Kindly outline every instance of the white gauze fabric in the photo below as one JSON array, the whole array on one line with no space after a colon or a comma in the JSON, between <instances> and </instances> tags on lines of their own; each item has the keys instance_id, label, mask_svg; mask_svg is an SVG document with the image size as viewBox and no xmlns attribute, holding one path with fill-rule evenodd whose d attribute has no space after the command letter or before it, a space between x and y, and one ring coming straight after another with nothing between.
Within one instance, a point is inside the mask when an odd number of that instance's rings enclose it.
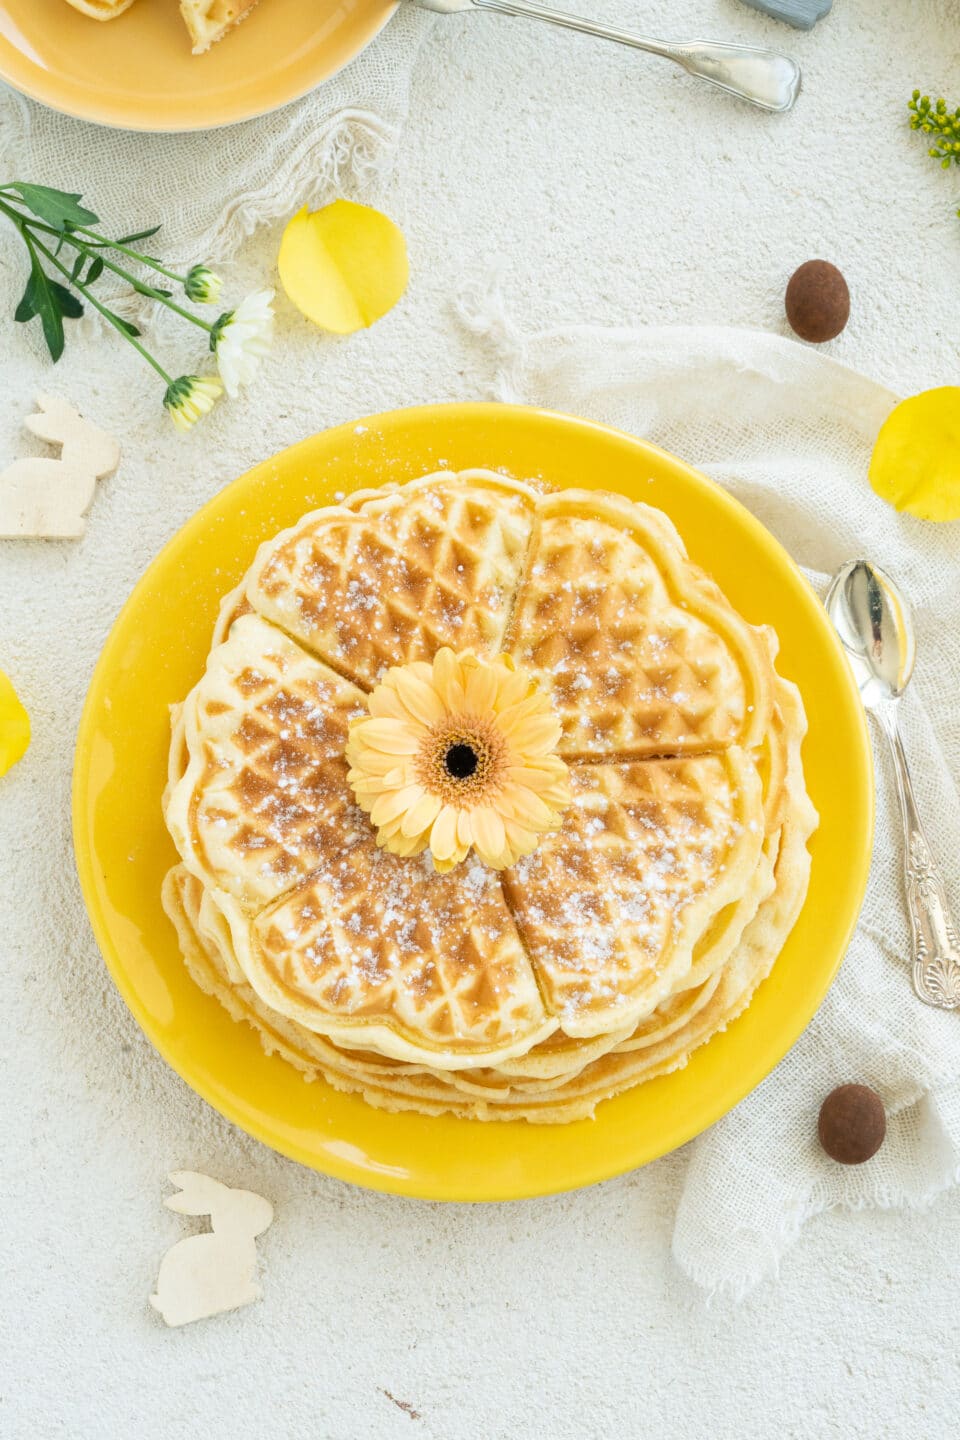
<instances>
[{"instance_id":1,"label":"white gauze fabric","mask_svg":"<svg viewBox=\"0 0 960 1440\"><path fill-rule=\"evenodd\" d=\"M373 201L390 170L407 109L409 82L419 47L434 17L405 5L367 49L346 68L311 93L272 114L219 129L185 134L142 134L101 127L59 115L0 85L0 168L4 179L22 179L83 193L85 201L100 217L106 234L163 223L162 252L165 260L176 265L205 260L223 263L258 225L288 216L305 203L314 208L342 194Z\"/></svg>"},{"instance_id":2,"label":"white gauze fabric","mask_svg":"<svg viewBox=\"0 0 960 1440\"><path fill-rule=\"evenodd\" d=\"M919 656L916 675L902 706L905 740L929 837L960 913L960 524L938 525L895 514L867 485L867 468L875 436L898 396L814 350L772 335L723 328L568 329L522 337L507 322L494 296L466 297L461 314L472 330L493 340L500 355L497 397L579 414L643 436L695 465L741 500L785 544L821 596L834 569L861 554L891 571L915 606ZM877 823L874 859L861 921L838 977L811 1026L767 1080L731 1113L689 1146L689 1164L676 1218L673 1248L678 1263L700 1286L742 1295L776 1267L808 1218L833 1206L923 1206L960 1178L960 1014L930 1010L913 996L907 959L911 946L902 888L903 846L886 740L873 731L877 758ZM888 1134L879 1154L861 1167L843 1167L830 1160L817 1145L816 1124L821 1099L843 1082L862 1082L878 1090L887 1108Z\"/></svg>"}]
</instances>

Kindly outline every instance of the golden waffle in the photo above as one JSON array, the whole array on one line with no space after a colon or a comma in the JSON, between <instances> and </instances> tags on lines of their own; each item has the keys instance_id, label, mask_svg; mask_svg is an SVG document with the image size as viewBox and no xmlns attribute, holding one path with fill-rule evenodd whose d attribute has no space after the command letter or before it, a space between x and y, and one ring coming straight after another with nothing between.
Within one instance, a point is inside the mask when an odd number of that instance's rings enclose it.
<instances>
[{"instance_id":1,"label":"golden waffle","mask_svg":"<svg viewBox=\"0 0 960 1440\"><path fill-rule=\"evenodd\" d=\"M482 471L361 493L308 517L262 548L247 579L223 603L207 673L175 716L165 810L184 865L169 875L163 896L196 979L308 1076L318 1074L385 1107L548 1122L590 1113L600 1098L676 1065L748 1003L792 925L806 889L808 835L816 820L805 794L799 752L805 721L797 692L774 675L775 636L745 624L711 581L687 561L677 533L662 513L603 494L547 494ZM425 857L403 859L376 849L368 820L353 803L343 758L347 727L387 665L429 658L444 644L494 655L504 645L546 688L563 723L573 799L562 826L512 871L497 874L471 859L441 877Z\"/></svg>"},{"instance_id":2,"label":"golden waffle","mask_svg":"<svg viewBox=\"0 0 960 1440\"><path fill-rule=\"evenodd\" d=\"M202 880L231 894L245 912L253 912L281 894L328 855L367 838L370 828L348 789L343 755L349 721L364 710L364 695L257 616L245 615L233 626L228 640L211 653L204 677L186 701L176 727L166 821L183 859Z\"/></svg>"},{"instance_id":3,"label":"golden waffle","mask_svg":"<svg viewBox=\"0 0 960 1440\"><path fill-rule=\"evenodd\" d=\"M734 747L718 755L643 762L627 765L584 765L572 771L573 802L560 829L504 876L505 890L538 974L548 1008L559 1017L564 1033L576 1037L597 1035L636 1021L681 982L691 967L694 945L720 911L747 896L743 925L760 903L749 882L762 874L759 864L764 835L762 790L756 767L746 752Z\"/></svg>"},{"instance_id":4,"label":"golden waffle","mask_svg":"<svg viewBox=\"0 0 960 1440\"><path fill-rule=\"evenodd\" d=\"M341 506L318 511L262 548L247 581L246 597L252 607L354 681L370 688L387 666L431 658L442 645L492 656L500 651L532 527L532 495L522 487L479 473L462 479L442 473L401 489L376 493L356 508Z\"/></svg>"},{"instance_id":5,"label":"golden waffle","mask_svg":"<svg viewBox=\"0 0 960 1440\"><path fill-rule=\"evenodd\" d=\"M341 1043L447 1069L487 1064L524 1052L558 1027L544 1009L533 972L496 874L474 859L441 876L426 861L404 859L378 849L372 837L342 854L332 853L306 880L234 937L240 964L260 996L277 1011Z\"/></svg>"},{"instance_id":6,"label":"golden waffle","mask_svg":"<svg viewBox=\"0 0 960 1440\"><path fill-rule=\"evenodd\" d=\"M772 672L763 636L737 616L715 585L687 561L679 538L658 511L592 492L566 491L539 499L538 527L510 630L510 650L519 665L549 692L564 729L560 752L567 756L678 754L713 750L735 743L754 746L763 735L769 714Z\"/></svg>"}]
</instances>

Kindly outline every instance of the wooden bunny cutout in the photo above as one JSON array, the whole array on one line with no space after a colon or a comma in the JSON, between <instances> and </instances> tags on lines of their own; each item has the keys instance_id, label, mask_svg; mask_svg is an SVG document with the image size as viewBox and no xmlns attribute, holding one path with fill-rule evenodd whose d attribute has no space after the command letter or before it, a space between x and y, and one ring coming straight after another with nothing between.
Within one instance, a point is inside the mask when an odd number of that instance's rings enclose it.
<instances>
[{"instance_id":1,"label":"wooden bunny cutout","mask_svg":"<svg viewBox=\"0 0 960 1440\"><path fill-rule=\"evenodd\" d=\"M253 1282L257 1259L255 1238L270 1226L274 1214L270 1202L252 1192L231 1188L199 1172L177 1171L168 1178L181 1189L164 1203L177 1213L210 1216L212 1231L185 1238L174 1244L161 1261L155 1294L150 1296L150 1302L169 1326L177 1326L244 1306L261 1297L261 1288Z\"/></svg>"},{"instance_id":2,"label":"wooden bunny cutout","mask_svg":"<svg viewBox=\"0 0 960 1440\"><path fill-rule=\"evenodd\" d=\"M116 441L80 415L71 405L59 398L41 395L37 397L38 412L26 418L24 427L48 443L62 447L59 459L34 457L17 460L0 473L0 538L78 538L84 533L84 515L93 497L97 480L111 475L119 465L120 449Z\"/></svg>"}]
</instances>

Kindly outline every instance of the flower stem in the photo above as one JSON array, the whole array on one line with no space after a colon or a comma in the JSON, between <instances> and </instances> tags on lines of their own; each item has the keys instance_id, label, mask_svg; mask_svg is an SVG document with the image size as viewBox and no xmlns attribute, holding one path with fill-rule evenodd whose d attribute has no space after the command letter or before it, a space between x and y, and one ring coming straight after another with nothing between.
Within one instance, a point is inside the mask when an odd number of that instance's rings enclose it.
<instances>
[{"instance_id":1,"label":"flower stem","mask_svg":"<svg viewBox=\"0 0 960 1440\"><path fill-rule=\"evenodd\" d=\"M214 327L188 311L157 289L140 281L124 268L100 255L96 257L101 260L105 268L128 282L137 292L157 301L205 331L209 334ZM85 253L90 254L89 248L81 242L71 241L71 236L67 233L66 240Z\"/></svg>"},{"instance_id":2,"label":"flower stem","mask_svg":"<svg viewBox=\"0 0 960 1440\"><path fill-rule=\"evenodd\" d=\"M85 242L76 238L77 233L92 235L96 232L80 229L63 231L42 221L33 219L11 208L0 199L0 213L5 213L13 220L25 240L29 230L37 231L57 237L74 249L87 255L90 260L99 259L104 267L131 285L136 292L156 301L210 334L213 326L184 308L155 288L138 279L123 267L99 254L94 254ZM72 286L81 291L96 305L89 291L69 273L58 267L65 273ZM121 246L109 245L108 248L121 250L148 264L154 263ZM181 281L181 277L154 264L156 270L174 280Z\"/></svg>"},{"instance_id":3,"label":"flower stem","mask_svg":"<svg viewBox=\"0 0 960 1440\"><path fill-rule=\"evenodd\" d=\"M178 274L165 267L154 258L146 256L121 243L108 240L91 229L77 226L75 232L89 237L95 241L98 248L105 248L117 251L151 268L160 274L182 285L186 284L186 277Z\"/></svg>"}]
</instances>

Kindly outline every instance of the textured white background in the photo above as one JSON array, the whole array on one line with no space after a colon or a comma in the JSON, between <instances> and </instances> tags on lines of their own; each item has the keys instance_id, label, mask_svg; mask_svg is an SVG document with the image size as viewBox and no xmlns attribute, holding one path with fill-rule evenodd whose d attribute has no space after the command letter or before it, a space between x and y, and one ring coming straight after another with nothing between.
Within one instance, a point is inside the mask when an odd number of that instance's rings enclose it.
<instances>
[{"instance_id":1,"label":"textured white background","mask_svg":"<svg viewBox=\"0 0 960 1440\"><path fill-rule=\"evenodd\" d=\"M836 0L835 13L808 36L771 24L731 0L591 0L591 10L664 31L694 30L783 44L805 61L807 89L792 117L768 119L697 87L659 62L513 20L481 15L438 22L416 74L411 117L390 206L408 231L414 277L406 302L369 334L326 342L282 304L279 341L263 384L183 443L158 413L143 371L113 341L72 341L55 384L124 440L123 470L100 490L81 544L0 546L0 663L15 675L37 734L28 759L0 785L0 1081L3 1157L0 1173L0 1436L33 1437L305 1435L322 1440L598 1440L609 1436L946 1437L957 1432L956 1300L960 1197L946 1196L927 1215L837 1214L813 1222L772 1281L741 1305L705 1299L676 1272L668 1250L684 1154L576 1196L479 1209L384 1199L299 1170L236 1132L199 1101L150 1050L107 981L78 903L67 839L72 734L95 655L123 598L154 553L206 497L252 462L326 424L396 404L488 394L493 357L455 325L450 305L461 284L498 266L512 314L531 329L565 321L741 324L782 330L782 285L796 263L818 253L840 262L854 289L854 318L834 353L901 391L957 380L960 327L960 177L941 176L902 123L910 89L960 90L960 19L953 0ZM165 1170L188 1164L260 1190L277 1202L277 1222L262 1242L264 1303L184 1332L167 1332L145 1305L161 1253L182 1231L182 1221L160 1208ZM25 453L17 430L36 387L51 380L35 341L7 319L20 272L0 267L0 457ZM263 282L278 237L261 233L230 275L237 288Z\"/></svg>"}]
</instances>

